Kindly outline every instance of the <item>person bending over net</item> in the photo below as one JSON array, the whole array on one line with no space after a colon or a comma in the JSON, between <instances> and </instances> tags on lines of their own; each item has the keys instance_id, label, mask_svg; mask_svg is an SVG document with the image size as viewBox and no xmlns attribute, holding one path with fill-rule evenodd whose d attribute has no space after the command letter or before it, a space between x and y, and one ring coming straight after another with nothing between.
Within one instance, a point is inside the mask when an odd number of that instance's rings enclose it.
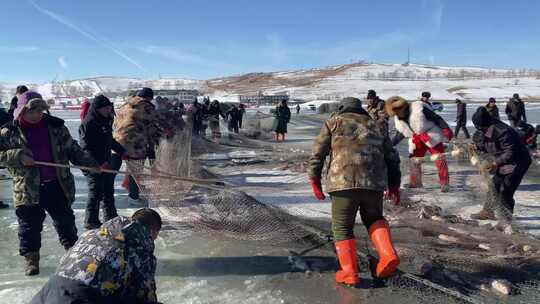
<instances>
[{"instance_id":1,"label":"person bending over net","mask_svg":"<svg viewBox=\"0 0 540 304\"><path fill-rule=\"evenodd\" d=\"M398 132L392 141L394 146L401 142L404 138L408 138L410 165L409 169L410 181L409 186L412 188L419 188L423 187L421 180L422 178L422 159L428 151L433 155L438 156L435 162L439 175L439 180L442 192L449 192L449 174L447 161L444 155L445 151L444 142L450 141L453 137L453 133L446 122L429 108L424 101L416 101L411 103L398 96L392 96L386 102L386 109L389 116L394 118L396 128Z\"/></svg>"},{"instance_id":2,"label":"person bending over net","mask_svg":"<svg viewBox=\"0 0 540 304\"><path fill-rule=\"evenodd\" d=\"M336 275L336 282L352 285L359 284L356 244L353 228L355 223L356 214L359 209L362 221L369 232L369 236L379 255L380 260L376 268L376 277L385 278L393 274L399 264L399 259L393 247L389 226L383 215L383 192L388 186L388 195L398 205L400 197L399 191L401 176L399 167L400 159L384 130L377 124L361 106L361 100L349 97L343 99L340 103L338 112L326 121L314 142L312 154L309 161L308 174L316 199L325 200L321 184L321 176L326 157L330 155L330 159L327 177L326 189L332 199L332 226L336 250L341 268Z\"/></svg>"},{"instance_id":3,"label":"person bending over net","mask_svg":"<svg viewBox=\"0 0 540 304\"><path fill-rule=\"evenodd\" d=\"M479 213L471 215L471 218L483 220L496 220L495 211L501 211L503 221L511 221L515 203L513 196L532 162L530 155L525 145L514 128L509 126L497 119L494 119L484 107L479 107L473 116L472 120L475 127L479 132L473 137L475 146L478 151L488 153L494 157L494 161L489 164L485 170L494 175L492 179L495 193L498 198L497 207L492 204L484 204L483 209Z\"/></svg>"},{"instance_id":4,"label":"person bending over net","mask_svg":"<svg viewBox=\"0 0 540 304\"><path fill-rule=\"evenodd\" d=\"M31 304L67 303L118 304L144 304L157 303L155 276L157 262L154 253L154 242L162 228L162 220L158 213L151 209L146 208L136 211L131 218L120 216L105 223L98 229L87 231L67 253L62 257L58 268L45 285L33 298Z\"/></svg>"}]
</instances>

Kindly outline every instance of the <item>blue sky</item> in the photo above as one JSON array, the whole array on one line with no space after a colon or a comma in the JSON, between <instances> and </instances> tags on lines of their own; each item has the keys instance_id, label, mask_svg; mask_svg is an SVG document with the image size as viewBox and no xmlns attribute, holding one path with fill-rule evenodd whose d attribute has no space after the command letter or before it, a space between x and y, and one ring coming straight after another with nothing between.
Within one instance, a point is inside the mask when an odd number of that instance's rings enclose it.
<instances>
[{"instance_id":1,"label":"blue sky","mask_svg":"<svg viewBox=\"0 0 540 304\"><path fill-rule=\"evenodd\" d=\"M270 1L224 0L162 0L156 1L110 0L77 1L57 0L2 0L0 18L0 81L48 81L54 79L68 79L106 75L154 78L159 76L204 79L248 72L285 70L325 66L361 60L390 63L405 62L407 49L411 49L413 62L446 65L468 65L492 67L540 68L540 22L538 18L540 1L531 0L453 1L437 0L380 0L376 1L358 0L341 1L307 0Z\"/></svg>"}]
</instances>

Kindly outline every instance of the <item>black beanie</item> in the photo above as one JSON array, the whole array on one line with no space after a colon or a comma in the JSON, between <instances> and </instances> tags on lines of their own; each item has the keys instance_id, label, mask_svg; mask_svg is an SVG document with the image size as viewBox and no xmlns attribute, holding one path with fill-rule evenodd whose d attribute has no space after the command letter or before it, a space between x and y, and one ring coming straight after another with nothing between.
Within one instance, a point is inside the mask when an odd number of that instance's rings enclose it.
<instances>
[{"instance_id":1,"label":"black beanie","mask_svg":"<svg viewBox=\"0 0 540 304\"><path fill-rule=\"evenodd\" d=\"M136 96L144 98L150 100L154 99L154 93L152 89L146 87L141 89L136 92Z\"/></svg>"},{"instance_id":2,"label":"black beanie","mask_svg":"<svg viewBox=\"0 0 540 304\"><path fill-rule=\"evenodd\" d=\"M16 94L22 94L30 90L24 85L20 85L18 86L17 86L16 90Z\"/></svg>"},{"instance_id":3,"label":"black beanie","mask_svg":"<svg viewBox=\"0 0 540 304\"><path fill-rule=\"evenodd\" d=\"M480 130L480 129L490 127L493 123L493 119L485 107L479 107L476 111L472 118L472 121L475 127Z\"/></svg>"},{"instance_id":4,"label":"black beanie","mask_svg":"<svg viewBox=\"0 0 540 304\"><path fill-rule=\"evenodd\" d=\"M422 92L421 96L426 98L430 98L431 97L431 93L426 91L424 92Z\"/></svg>"},{"instance_id":5,"label":"black beanie","mask_svg":"<svg viewBox=\"0 0 540 304\"><path fill-rule=\"evenodd\" d=\"M377 95L376 97L376 92L373 90L369 90L367 94L367 98L365 99L376 99Z\"/></svg>"},{"instance_id":6,"label":"black beanie","mask_svg":"<svg viewBox=\"0 0 540 304\"><path fill-rule=\"evenodd\" d=\"M96 110L97 109L102 108L110 105L112 106L113 104L106 96L102 95L98 95L93 99L93 103Z\"/></svg>"}]
</instances>

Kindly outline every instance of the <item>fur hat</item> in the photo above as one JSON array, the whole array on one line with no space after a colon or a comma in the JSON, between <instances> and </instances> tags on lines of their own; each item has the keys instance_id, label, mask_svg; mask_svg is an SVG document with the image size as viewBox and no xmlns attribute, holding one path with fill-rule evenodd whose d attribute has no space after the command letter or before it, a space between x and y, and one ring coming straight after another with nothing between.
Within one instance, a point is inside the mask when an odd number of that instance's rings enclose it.
<instances>
[{"instance_id":1,"label":"fur hat","mask_svg":"<svg viewBox=\"0 0 540 304\"><path fill-rule=\"evenodd\" d=\"M407 101L403 98L399 96L393 96L389 98L388 98L385 103L386 112L387 112L389 116L395 116L397 111L398 110L405 107L409 106L409 102Z\"/></svg>"}]
</instances>

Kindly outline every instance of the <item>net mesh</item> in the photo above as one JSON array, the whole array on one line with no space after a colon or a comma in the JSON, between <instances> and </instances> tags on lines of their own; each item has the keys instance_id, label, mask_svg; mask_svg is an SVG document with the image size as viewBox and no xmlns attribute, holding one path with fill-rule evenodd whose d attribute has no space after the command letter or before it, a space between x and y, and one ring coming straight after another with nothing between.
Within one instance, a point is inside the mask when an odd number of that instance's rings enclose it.
<instances>
[{"instance_id":1,"label":"net mesh","mask_svg":"<svg viewBox=\"0 0 540 304\"><path fill-rule=\"evenodd\" d=\"M538 283L540 279L540 241L529 235L517 233L507 235L492 227L479 226L477 222L444 212L433 204L409 200L405 192L402 205L397 207L385 202L385 214L391 223L393 238L402 261L402 268L405 272L386 281L387 286L402 293L407 302L424 303L497 303L501 300L490 285L494 279L504 278L510 281L513 292L517 294L508 301L514 303L534 303L540 301L540 291ZM234 165L227 156L231 151L230 147L242 147L261 152L272 150L268 145L241 135L230 135L226 133L217 141L191 136L191 131L187 128L176 133L172 139L163 139L158 148L156 161L152 164L141 161L128 161L128 169L133 172L141 191L152 208L156 208L171 227L205 233L209 237L246 241L263 241L267 245L290 246L304 246L325 245L327 249L334 250L329 238L329 220L323 224L292 214L274 205L266 204L230 185L204 184L177 179L177 176L213 180L220 178L204 168L201 162L201 156L211 151L216 162ZM363 227L358 225L356 235L359 240L365 240L365 244L359 246L361 253L367 254L361 260L361 269L368 269L370 253L374 252ZM495 210L500 204L485 170L482 174L486 196L482 198L487 202L491 201ZM469 160L472 155L465 146L456 146L452 152L454 158L461 162ZM302 151L297 162L305 162L307 155Z\"/></svg>"}]
</instances>

